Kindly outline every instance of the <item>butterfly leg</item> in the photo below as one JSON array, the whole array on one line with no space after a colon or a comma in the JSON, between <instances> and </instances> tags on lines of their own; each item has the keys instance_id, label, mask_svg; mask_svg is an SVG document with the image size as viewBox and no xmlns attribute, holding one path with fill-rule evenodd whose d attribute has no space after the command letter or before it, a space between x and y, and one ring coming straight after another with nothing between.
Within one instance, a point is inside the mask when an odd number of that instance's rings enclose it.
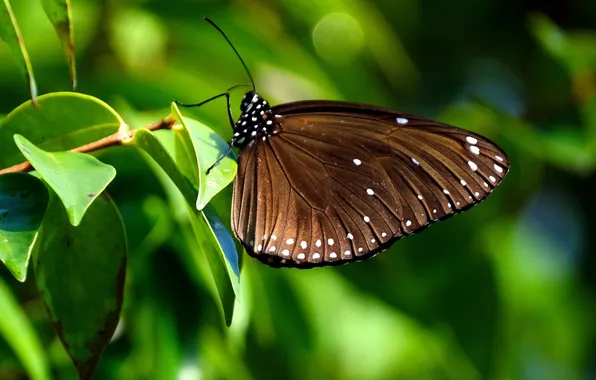
<instances>
[{"instance_id":1,"label":"butterfly leg","mask_svg":"<svg viewBox=\"0 0 596 380\"><path fill-rule=\"evenodd\" d=\"M193 107L198 107L203 105L214 100L224 96L226 97L227 106L228 110L228 116L230 124L233 129L234 125L234 122L231 108L230 95L229 90L228 92L222 93L214 96L210 98L199 103L192 104L188 104L180 102L176 100L172 101L179 106L186 107L186 108Z\"/></svg>"},{"instance_id":2,"label":"butterfly leg","mask_svg":"<svg viewBox=\"0 0 596 380\"><path fill-rule=\"evenodd\" d=\"M213 168L218 165L221 160L222 160L232 152L232 140L228 142L228 148L224 154L223 154L219 157L218 158L214 164L213 164L207 169L206 174L208 175Z\"/></svg>"}]
</instances>

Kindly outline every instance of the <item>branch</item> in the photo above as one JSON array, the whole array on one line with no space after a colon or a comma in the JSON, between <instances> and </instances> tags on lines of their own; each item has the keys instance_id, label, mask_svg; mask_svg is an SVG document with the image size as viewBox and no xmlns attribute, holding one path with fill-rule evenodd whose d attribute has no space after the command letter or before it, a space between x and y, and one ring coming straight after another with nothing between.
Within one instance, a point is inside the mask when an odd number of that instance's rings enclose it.
<instances>
[{"instance_id":1,"label":"branch","mask_svg":"<svg viewBox=\"0 0 596 380\"><path fill-rule=\"evenodd\" d=\"M111 146L121 145L123 141L132 138L134 134L134 130L126 129L127 130L122 129L113 134L103 138L70 150L69 152L87 153L107 148ZM152 131L163 129L170 129L176 121L174 117L168 116L143 128ZM9 173L24 172L28 172L34 170L31 164L27 161L0 170L0 175Z\"/></svg>"}]
</instances>

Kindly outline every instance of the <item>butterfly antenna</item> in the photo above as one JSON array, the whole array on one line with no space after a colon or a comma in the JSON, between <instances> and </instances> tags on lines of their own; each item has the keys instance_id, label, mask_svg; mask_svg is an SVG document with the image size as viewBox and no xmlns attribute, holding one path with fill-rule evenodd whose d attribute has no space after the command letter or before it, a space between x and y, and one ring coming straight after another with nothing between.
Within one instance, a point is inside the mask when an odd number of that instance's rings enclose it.
<instances>
[{"instance_id":1,"label":"butterfly antenna","mask_svg":"<svg viewBox=\"0 0 596 380\"><path fill-rule=\"evenodd\" d=\"M247 66L238 52L234 46L226 35L221 28L216 25L212 20L207 17L204 17L204 20L211 24L225 39L229 45L231 47L242 64L252 84L253 91L256 91L255 83L249 71Z\"/></svg>"}]
</instances>

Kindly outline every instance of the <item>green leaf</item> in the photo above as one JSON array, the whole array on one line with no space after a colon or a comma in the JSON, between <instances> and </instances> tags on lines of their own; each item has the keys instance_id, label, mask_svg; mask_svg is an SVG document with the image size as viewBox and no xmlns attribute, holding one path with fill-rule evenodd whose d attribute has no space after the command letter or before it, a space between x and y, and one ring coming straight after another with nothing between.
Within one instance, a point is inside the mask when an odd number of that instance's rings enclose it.
<instances>
[{"instance_id":1,"label":"green leaf","mask_svg":"<svg viewBox=\"0 0 596 380\"><path fill-rule=\"evenodd\" d=\"M205 125L195 120L183 117L175 104L176 103L172 103L172 113L176 114L182 125L173 127L178 137L177 141L191 161L191 165L187 168L185 173L197 186L199 190L199 194L196 203L197 210L202 210L212 198L214 196L233 181L237 170L237 165L234 159L227 155L207 174L206 170L212 165L228 151L228 145L222 138Z\"/></svg>"},{"instance_id":2,"label":"green leaf","mask_svg":"<svg viewBox=\"0 0 596 380\"><path fill-rule=\"evenodd\" d=\"M235 294L239 299L239 282L240 272L238 256L233 238L230 233L225 227L219 216L213 207L208 204L203 211L203 215L211 231L217 242L220 251L223 255L227 273L231 281Z\"/></svg>"},{"instance_id":3,"label":"green leaf","mask_svg":"<svg viewBox=\"0 0 596 380\"><path fill-rule=\"evenodd\" d=\"M116 173L115 169L111 166L104 164L92 156L86 154L70 152L63 152L49 153L38 148L20 135L15 135L14 139L22 153L37 171L43 180L55 191L62 201L66 209L70 222L74 227L80 224L86 211L91 204L113 179Z\"/></svg>"},{"instance_id":4,"label":"green leaf","mask_svg":"<svg viewBox=\"0 0 596 380\"><path fill-rule=\"evenodd\" d=\"M81 379L88 379L92 375L101 354L114 332L118 322L121 308L126 270L127 248L124 226L118 210L107 194L103 193L90 207L86 217L78 227L74 227L70 224L64 209L55 195L51 195L48 209L44 218L34 250L34 266L38 288L45 304L52 323L65 348L73 361Z\"/></svg>"},{"instance_id":5,"label":"green leaf","mask_svg":"<svg viewBox=\"0 0 596 380\"><path fill-rule=\"evenodd\" d=\"M39 339L30 321L21 308L0 276L0 310L2 310L2 316L0 319L0 335L9 345L21 361L31 379L36 380L40 380L51 379L47 356Z\"/></svg>"},{"instance_id":6,"label":"green leaf","mask_svg":"<svg viewBox=\"0 0 596 380\"><path fill-rule=\"evenodd\" d=\"M42 0L42 5L60 40L69 64L71 80L73 84L73 91L76 87L76 70L74 50L73 30L71 20L72 19L71 12L70 0Z\"/></svg>"},{"instance_id":7,"label":"green leaf","mask_svg":"<svg viewBox=\"0 0 596 380\"><path fill-rule=\"evenodd\" d=\"M192 167L192 151L185 151L177 155L178 161L174 162L164 145L149 131L140 129L135 131L133 138L125 144L134 144L145 151L161 169L156 168L156 174L163 183L166 190L176 187L184 197L186 204L184 219L191 222L195 242L201 249L194 253L206 256L217 291L216 297L221 301L225 321L229 325L232 319L235 296L239 296L239 269L237 252L234 245L233 239L213 209L209 206L202 211L196 210L195 201L197 192L189 181L182 173L180 166ZM180 213L184 201L179 200L181 194L170 194L171 201L176 203L176 210ZM191 145L179 145L180 149ZM196 258L195 263L200 262L200 258ZM202 273L199 267L198 273Z\"/></svg>"},{"instance_id":8,"label":"green leaf","mask_svg":"<svg viewBox=\"0 0 596 380\"><path fill-rule=\"evenodd\" d=\"M553 163L566 170L573 170L584 175L590 175L594 167L594 158L591 153L589 147L590 141L585 138L584 134L580 132L573 126L556 126L543 136L542 146L544 147L545 159Z\"/></svg>"},{"instance_id":9,"label":"green leaf","mask_svg":"<svg viewBox=\"0 0 596 380\"><path fill-rule=\"evenodd\" d=\"M548 18L541 13L532 14L529 20L530 26L530 30L538 41L544 50L554 58L560 61L569 71L573 75L579 75L583 70L590 71L596 67L596 33L566 33Z\"/></svg>"},{"instance_id":10,"label":"green leaf","mask_svg":"<svg viewBox=\"0 0 596 380\"><path fill-rule=\"evenodd\" d=\"M232 272L228 270L231 266L227 261L221 245L214 233L203 211L199 211L189 206L188 208L189 216L195 240L198 244L201 250L198 254L205 255L215 283L220 301L223 309L224 318L227 326L231 325L233 314L233 310L235 298L239 296L238 292L239 286L239 277L231 275Z\"/></svg>"},{"instance_id":11,"label":"green leaf","mask_svg":"<svg viewBox=\"0 0 596 380\"><path fill-rule=\"evenodd\" d=\"M6 167L22 162L22 156L11 140L14 134L25 134L31 142L46 150L53 151L64 151L72 149L115 133L125 124L114 110L101 100L87 95L67 92L59 92L39 96L39 109L35 108L30 101L24 103L15 109L0 122L0 167Z\"/></svg>"},{"instance_id":12,"label":"green leaf","mask_svg":"<svg viewBox=\"0 0 596 380\"><path fill-rule=\"evenodd\" d=\"M3 0L3 5L0 5L0 39L7 43L14 56L19 62L20 67L25 75L31 97L34 104L37 104L37 90L32 68L27 51L9 0Z\"/></svg>"},{"instance_id":13,"label":"green leaf","mask_svg":"<svg viewBox=\"0 0 596 380\"><path fill-rule=\"evenodd\" d=\"M134 145L146 152L164 171L173 182L184 197L188 204L192 206L197 198L197 193L190 182L186 179L171 156L166 149L153 133L146 129L136 129L132 138L122 145Z\"/></svg>"},{"instance_id":14,"label":"green leaf","mask_svg":"<svg viewBox=\"0 0 596 380\"><path fill-rule=\"evenodd\" d=\"M48 203L48 193L46 188L38 178L24 173L13 173L0 176L0 259L18 281L24 282L26 278L28 265L32 247Z\"/></svg>"}]
</instances>

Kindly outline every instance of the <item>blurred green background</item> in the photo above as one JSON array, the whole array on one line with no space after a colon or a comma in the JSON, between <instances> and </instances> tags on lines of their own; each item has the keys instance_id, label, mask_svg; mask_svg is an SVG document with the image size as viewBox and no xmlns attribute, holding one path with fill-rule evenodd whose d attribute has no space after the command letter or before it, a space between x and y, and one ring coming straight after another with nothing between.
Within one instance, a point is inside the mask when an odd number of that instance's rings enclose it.
<instances>
[{"instance_id":1,"label":"blurred green background","mask_svg":"<svg viewBox=\"0 0 596 380\"><path fill-rule=\"evenodd\" d=\"M392 249L364 263L307 271L271 269L244 255L241 296L230 329L225 326L205 275L206 263L176 208L172 207L145 160L132 148L112 148L99 156L119 171L109 190L126 220L130 247L129 271L122 322L99 364L96 379L572 379L596 378L596 236L591 218L596 209L596 1L540 1L343 0L231 1L72 0L79 90L107 101L135 128L167 116L171 99L195 103L249 79L225 42L201 17L210 16L228 35L251 70L260 93L274 104L293 100L323 98L365 102L419 114L473 130L500 144L511 158L511 171L500 188L482 205L394 245ZM37 0L12 1L41 93L70 90L68 69L58 39ZM20 285L2 267L0 285L10 288L42 343L56 379L73 379L76 373L49 324L32 279ZM25 82L6 45L0 44L0 116L29 99ZM227 139L231 136L224 100L185 113L202 120ZM0 379L27 379L21 364L0 335ZM230 187L213 201L222 216L229 220ZM242 89L232 96L236 116Z\"/></svg>"}]
</instances>

